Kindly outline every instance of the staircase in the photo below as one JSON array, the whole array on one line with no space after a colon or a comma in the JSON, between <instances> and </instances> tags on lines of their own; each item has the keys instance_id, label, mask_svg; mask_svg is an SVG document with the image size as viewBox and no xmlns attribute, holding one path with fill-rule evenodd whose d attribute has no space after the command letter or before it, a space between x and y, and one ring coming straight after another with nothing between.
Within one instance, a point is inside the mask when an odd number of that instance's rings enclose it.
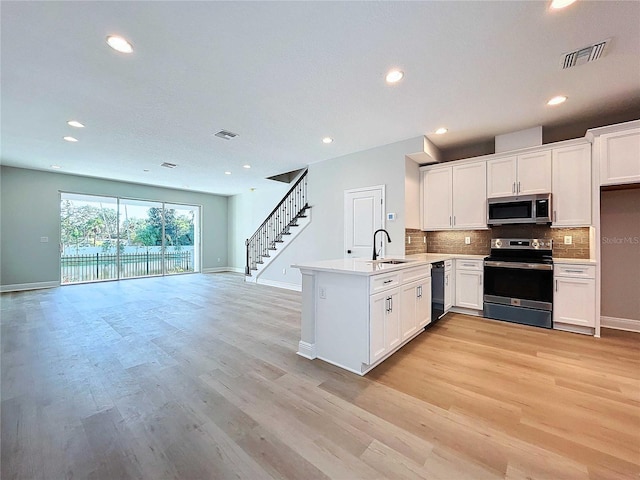
<instances>
[{"instance_id":1,"label":"staircase","mask_svg":"<svg viewBox=\"0 0 640 480\"><path fill-rule=\"evenodd\" d=\"M262 224L250 238L246 240L246 255L245 280L256 282L259 274L288 242L287 240L291 238L306 225L310 208L307 202L307 173L306 169L293 186Z\"/></svg>"}]
</instances>

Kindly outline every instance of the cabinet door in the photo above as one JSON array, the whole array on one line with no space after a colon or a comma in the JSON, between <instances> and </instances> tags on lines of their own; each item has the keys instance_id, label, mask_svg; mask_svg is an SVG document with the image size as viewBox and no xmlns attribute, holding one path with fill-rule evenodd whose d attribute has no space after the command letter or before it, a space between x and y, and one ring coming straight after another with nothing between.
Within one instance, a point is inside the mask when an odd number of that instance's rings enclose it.
<instances>
[{"instance_id":1,"label":"cabinet door","mask_svg":"<svg viewBox=\"0 0 640 480\"><path fill-rule=\"evenodd\" d=\"M373 363L386 355L392 349L396 347L400 344L400 301L399 288L390 290L370 296L369 354L369 364Z\"/></svg>"},{"instance_id":2,"label":"cabinet door","mask_svg":"<svg viewBox=\"0 0 640 480\"><path fill-rule=\"evenodd\" d=\"M401 308L400 291L399 288L387 293L390 300L390 309L387 313L385 323L385 337L387 342L386 347L387 352L397 347L401 342L401 333L400 322Z\"/></svg>"},{"instance_id":3,"label":"cabinet door","mask_svg":"<svg viewBox=\"0 0 640 480\"><path fill-rule=\"evenodd\" d=\"M482 272L467 270L456 270L456 279L455 283L456 293L456 306L478 310L482 310Z\"/></svg>"},{"instance_id":4,"label":"cabinet door","mask_svg":"<svg viewBox=\"0 0 640 480\"><path fill-rule=\"evenodd\" d=\"M517 161L515 156L487 161L487 197L490 198L510 196L515 195L517 168Z\"/></svg>"},{"instance_id":5,"label":"cabinet door","mask_svg":"<svg viewBox=\"0 0 640 480\"><path fill-rule=\"evenodd\" d=\"M431 322L431 278L429 277L420 281L418 286L419 288L417 300L416 314L417 328L420 329L424 327Z\"/></svg>"},{"instance_id":6,"label":"cabinet door","mask_svg":"<svg viewBox=\"0 0 640 480\"><path fill-rule=\"evenodd\" d=\"M487 219L486 210L487 206L486 181L486 162L482 161L453 167L453 195L452 199L453 205L453 229L460 229L487 228Z\"/></svg>"},{"instance_id":7,"label":"cabinet door","mask_svg":"<svg viewBox=\"0 0 640 480\"><path fill-rule=\"evenodd\" d=\"M444 281L445 279L444 292L444 311L447 312L453 305L453 281L452 271L445 271L445 275Z\"/></svg>"},{"instance_id":8,"label":"cabinet door","mask_svg":"<svg viewBox=\"0 0 640 480\"><path fill-rule=\"evenodd\" d=\"M387 292L383 292L370 297L369 349L369 363L371 364L383 357L386 352L385 327L385 323L388 309L388 296Z\"/></svg>"},{"instance_id":9,"label":"cabinet door","mask_svg":"<svg viewBox=\"0 0 640 480\"><path fill-rule=\"evenodd\" d=\"M556 277L555 282L555 289L553 305L553 321L557 322L588 327L595 327L595 280L565 277Z\"/></svg>"},{"instance_id":10,"label":"cabinet door","mask_svg":"<svg viewBox=\"0 0 640 480\"><path fill-rule=\"evenodd\" d=\"M415 281L400 287L401 303L401 318L400 323L401 327L401 339L403 341L412 336L417 331L417 300L419 293L419 289L420 281Z\"/></svg>"},{"instance_id":11,"label":"cabinet door","mask_svg":"<svg viewBox=\"0 0 640 480\"><path fill-rule=\"evenodd\" d=\"M551 192L552 184L552 154L550 150L538 152L518 156L516 193L521 195L536 194L547 194Z\"/></svg>"},{"instance_id":12,"label":"cabinet door","mask_svg":"<svg viewBox=\"0 0 640 480\"><path fill-rule=\"evenodd\" d=\"M590 144L554 149L552 153L552 186L553 226L566 227L591 225L591 163Z\"/></svg>"},{"instance_id":13,"label":"cabinet door","mask_svg":"<svg viewBox=\"0 0 640 480\"><path fill-rule=\"evenodd\" d=\"M452 224L452 205L451 201L452 187L452 171L451 167L446 167L430 170L423 172L423 230L435 230L450 229Z\"/></svg>"},{"instance_id":14,"label":"cabinet door","mask_svg":"<svg viewBox=\"0 0 640 480\"><path fill-rule=\"evenodd\" d=\"M600 181L601 185L607 185L622 184L640 182L640 129L631 129L626 131L607 134L600 136L600 162L601 174Z\"/></svg>"}]
</instances>

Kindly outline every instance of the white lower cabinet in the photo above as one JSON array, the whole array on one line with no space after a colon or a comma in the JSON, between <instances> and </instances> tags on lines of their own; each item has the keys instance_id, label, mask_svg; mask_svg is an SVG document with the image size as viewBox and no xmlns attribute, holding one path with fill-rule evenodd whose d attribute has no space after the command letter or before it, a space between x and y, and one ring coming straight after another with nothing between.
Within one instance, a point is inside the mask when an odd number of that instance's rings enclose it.
<instances>
[{"instance_id":1,"label":"white lower cabinet","mask_svg":"<svg viewBox=\"0 0 640 480\"><path fill-rule=\"evenodd\" d=\"M399 288L394 288L371 296L370 305L370 354L369 363L371 364L383 357L400 343L400 313Z\"/></svg>"},{"instance_id":2,"label":"white lower cabinet","mask_svg":"<svg viewBox=\"0 0 640 480\"><path fill-rule=\"evenodd\" d=\"M431 321L431 280L429 267L407 269L399 275L373 276L370 284L372 291L388 286L384 291L379 291L370 296L369 341L369 364L373 364L397 348L403 343L415 335Z\"/></svg>"},{"instance_id":3,"label":"white lower cabinet","mask_svg":"<svg viewBox=\"0 0 640 480\"><path fill-rule=\"evenodd\" d=\"M420 329L425 327L431 320L431 278L428 277L421 280L415 281L401 287L401 323L401 340L405 340L411 337Z\"/></svg>"},{"instance_id":4,"label":"white lower cabinet","mask_svg":"<svg viewBox=\"0 0 640 480\"><path fill-rule=\"evenodd\" d=\"M456 260L455 273L455 279L456 299L455 306L477 310L483 310L483 262L476 260Z\"/></svg>"},{"instance_id":5,"label":"white lower cabinet","mask_svg":"<svg viewBox=\"0 0 640 480\"><path fill-rule=\"evenodd\" d=\"M582 265L554 263L554 270L553 324L555 329L566 330L579 333L593 334L596 324L595 299L595 265Z\"/></svg>"}]
</instances>

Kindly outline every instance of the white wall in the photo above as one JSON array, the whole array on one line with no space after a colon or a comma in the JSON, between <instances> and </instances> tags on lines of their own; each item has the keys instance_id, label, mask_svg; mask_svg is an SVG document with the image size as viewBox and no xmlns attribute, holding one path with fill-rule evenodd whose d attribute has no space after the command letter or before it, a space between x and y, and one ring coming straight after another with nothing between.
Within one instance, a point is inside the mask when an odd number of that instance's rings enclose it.
<instances>
[{"instance_id":1,"label":"white wall","mask_svg":"<svg viewBox=\"0 0 640 480\"><path fill-rule=\"evenodd\" d=\"M228 210L228 224L229 264L235 271L244 272L246 264L246 256L245 241L251 236L278 204L293 185L274 181L273 184L250 192L229 197Z\"/></svg>"},{"instance_id":2,"label":"white wall","mask_svg":"<svg viewBox=\"0 0 640 480\"><path fill-rule=\"evenodd\" d=\"M419 165L414 161L408 158L405 161L405 228L416 229L420 229L420 174Z\"/></svg>"},{"instance_id":3,"label":"white wall","mask_svg":"<svg viewBox=\"0 0 640 480\"><path fill-rule=\"evenodd\" d=\"M261 281L301 285L301 275L297 269L292 269L290 265L300 262L344 257L344 190L386 184L386 212L395 212L397 220L385 223L392 240L385 251L387 255L404 255L405 205L405 154L420 150L423 146L423 136L336 158L310 165L308 176L308 192L312 223L271 263L260 277ZM250 193L233 197L230 201L230 219L242 211L248 217L250 210L263 208ZM229 229L229 244L233 251L234 266L244 266L244 256L241 261L237 249L244 245L245 236L238 235L239 225ZM271 208L275 206L278 200L272 203Z\"/></svg>"},{"instance_id":4,"label":"white wall","mask_svg":"<svg viewBox=\"0 0 640 480\"><path fill-rule=\"evenodd\" d=\"M1 211L0 284L4 286L55 282L60 280L60 254L59 250L60 228L59 191L189 204L202 206L201 240L202 244L202 270L227 266L228 239L227 232L227 197L70 175L2 166L0 171ZM39 242L44 235L50 239L48 243Z\"/></svg>"}]
</instances>

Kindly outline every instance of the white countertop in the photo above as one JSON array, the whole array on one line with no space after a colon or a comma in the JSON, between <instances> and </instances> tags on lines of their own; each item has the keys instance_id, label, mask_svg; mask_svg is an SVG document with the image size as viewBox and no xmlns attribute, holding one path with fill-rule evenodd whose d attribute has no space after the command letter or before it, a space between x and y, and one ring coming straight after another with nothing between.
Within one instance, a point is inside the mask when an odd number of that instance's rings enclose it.
<instances>
[{"instance_id":1,"label":"white countertop","mask_svg":"<svg viewBox=\"0 0 640 480\"><path fill-rule=\"evenodd\" d=\"M398 256L389 257L380 260L405 259L409 260L408 262L399 264L388 264L376 262L363 258L351 258L343 259L325 260L295 264L290 266L302 270L323 271L361 275L372 275L400 270L406 268L428 265L432 262L425 259L411 258L400 255Z\"/></svg>"},{"instance_id":2,"label":"white countertop","mask_svg":"<svg viewBox=\"0 0 640 480\"><path fill-rule=\"evenodd\" d=\"M360 275L374 275L382 273L390 272L417 266L422 266L437 262L456 258L467 259L484 259L485 255L442 254L417 254L413 255L401 255L388 257L382 260L400 259L409 261L405 263L397 264L374 263L372 260L359 258L337 259L301 263L290 266L301 270L324 271L338 273L344 273Z\"/></svg>"},{"instance_id":3,"label":"white countertop","mask_svg":"<svg viewBox=\"0 0 640 480\"><path fill-rule=\"evenodd\" d=\"M597 263L595 259L588 259L566 258L562 258L554 257L553 259L554 263L578 264L587 265L596 265Z\"/></svg>"},{"instance_id":4,"label":"white countertop","mask_svg":"<svg viewBox=\"0 0 640 480\"><path fill-rule=\"evenodd\" d=\"M408 262L399 264L389 264L374 262L368 259L358 258L337 259L308 262L291 265L291 267L303 270L322 271L370 276L382 273L390 272L412 267L425 265L441 261L453 259L483 260L487 255L452 254L436 253L427 253L402 256L404 255L392 256L382 260L398 259L409 260ZM596 265L595 260L589 259L561 258L553 258L555 263L579 264L588 265Z\"/></svg>"}]
</instances>

